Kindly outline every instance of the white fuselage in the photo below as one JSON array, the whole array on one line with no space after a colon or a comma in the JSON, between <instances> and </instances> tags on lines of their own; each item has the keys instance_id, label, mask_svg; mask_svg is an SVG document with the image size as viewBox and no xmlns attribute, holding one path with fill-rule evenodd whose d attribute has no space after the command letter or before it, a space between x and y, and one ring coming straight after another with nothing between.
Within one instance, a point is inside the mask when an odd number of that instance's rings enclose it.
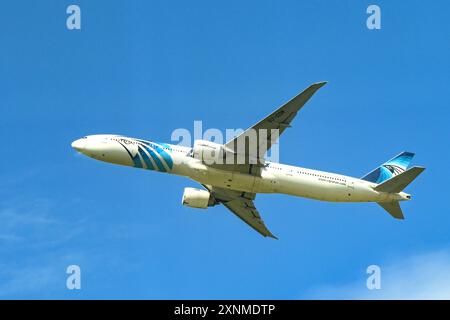
<instances>
[{"instance_id":1,"label":"white fuselage","mask_svg":"<svg viewBox=\"0 0 450 320\"><path fill-rule=\"evenodd\" d=\"M182 146L158 143L115 135L94 135L77 140L71 144L75 149L92 158L103 161L122 165L143 168L188 177L202 184L221 188L254 193L278 193L326 201L341 202L382 202L408 200L408 193L387 193L374 190L375 183L343 175L276 163L267 163L262 167L259 175L255 175L220 169L220 166L210 166L191 156L191 148ZM136 144L147 143L147 148L143 151Z\"/></svg>"}]
</instances>

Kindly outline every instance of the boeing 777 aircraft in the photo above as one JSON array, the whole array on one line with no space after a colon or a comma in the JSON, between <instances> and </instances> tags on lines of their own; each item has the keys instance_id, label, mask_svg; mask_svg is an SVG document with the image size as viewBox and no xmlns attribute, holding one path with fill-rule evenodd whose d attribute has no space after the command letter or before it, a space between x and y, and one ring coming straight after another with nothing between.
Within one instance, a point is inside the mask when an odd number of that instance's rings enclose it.
<instances>
[{"instance_id":1,"label":"boeing 777 aircraft","mask_svg":"<svg viewBox=\"0 0 450 320\"><path fill-rule=\"evenodd\" d=\"M181 204L195 208L204 208L222 204L262 235L276 238L267 228L254 204L256 193L279 193L331 202L376 202L395 218L400 219L404 217L398 201L410 200L412 196L402 191L426 168L420 167L408 168L414 154L410 152L403 152L362 177L356 178L343 175L265 161L264 156L278 138L291 124L297 113L319 88L327 83L320 82L312 85L268 116L230 141L223 145L203 140L196 140L192 148L115 135L94 135L86 136L73 142L72 147L78 151L95 159L116 164L163 172L188 177L202 184L205 189L185 188ZM250 136L255 140L256 152L250 147ZM244 161L235 161L239 158Z\"/></svg>"}]
</instances>

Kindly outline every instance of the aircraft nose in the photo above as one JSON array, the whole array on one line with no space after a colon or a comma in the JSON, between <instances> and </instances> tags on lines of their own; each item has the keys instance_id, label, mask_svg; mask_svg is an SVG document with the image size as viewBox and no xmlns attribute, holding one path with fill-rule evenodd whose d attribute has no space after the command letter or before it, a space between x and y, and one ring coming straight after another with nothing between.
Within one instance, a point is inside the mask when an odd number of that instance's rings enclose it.
<instances>
[{"instance_id":1,"label":"aircraft nose","mask_svg":"<svg viewBox=\"0 0 450 320\"><path fill-rule=\"evenodd\" d=\"M81 152L85 149L85 139L80 139L73 141L71 144L72 148L73 148L78 151Z\"/></svg>"}]
</instances>

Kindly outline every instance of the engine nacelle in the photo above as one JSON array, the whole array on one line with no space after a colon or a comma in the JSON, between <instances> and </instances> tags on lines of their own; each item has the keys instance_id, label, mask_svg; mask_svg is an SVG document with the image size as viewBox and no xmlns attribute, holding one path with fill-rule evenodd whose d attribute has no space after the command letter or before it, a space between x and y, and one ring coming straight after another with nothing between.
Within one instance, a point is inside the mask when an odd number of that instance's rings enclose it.
<instances>
[{"instance_id":1,"label":"engine nacelle","mask_svg":"<svg viewBox=\"0 0 450 320\"><path fill-rule=\"evenodd\" d=\"M214 200L211 196L211 195L209 191L193 188L185 188L184 191L182 199L182 203L183 205L195 208L200 208L204 209L208 207L209 206L213 206L214 204Z\"/></svg>"},{"instance_id":2,"label":"engine nacelle","mask_svg":"<svg viewBox=\"0 0 450 320\"><path fill-rule=\"evenodd\" d=\"M195 140L193 150L193 157L200 160L204 163L208 165L217 164L224 164L224 154L223 145L219 144L205 140Z\"/></svg>"}]
</instances>

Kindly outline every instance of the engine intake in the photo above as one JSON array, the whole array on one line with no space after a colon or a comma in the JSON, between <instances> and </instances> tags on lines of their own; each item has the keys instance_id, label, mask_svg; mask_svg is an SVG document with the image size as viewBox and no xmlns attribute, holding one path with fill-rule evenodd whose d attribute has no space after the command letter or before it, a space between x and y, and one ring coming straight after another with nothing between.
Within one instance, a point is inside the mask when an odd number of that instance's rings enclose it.
<instances>
[{"instance_id":1,"label":"engine intake","mask_svg":"<svg viewBox=\"0 0 450 320\"><path fill-rule=\"evenodd\" d=\"M195 188L185 188L184 191L182 199L182 204L193 208L200 208L205 209L210 206L212 206L215 204L214 200L211 196L210 192L208 191Z\"/></svg>"}]
</instances>

